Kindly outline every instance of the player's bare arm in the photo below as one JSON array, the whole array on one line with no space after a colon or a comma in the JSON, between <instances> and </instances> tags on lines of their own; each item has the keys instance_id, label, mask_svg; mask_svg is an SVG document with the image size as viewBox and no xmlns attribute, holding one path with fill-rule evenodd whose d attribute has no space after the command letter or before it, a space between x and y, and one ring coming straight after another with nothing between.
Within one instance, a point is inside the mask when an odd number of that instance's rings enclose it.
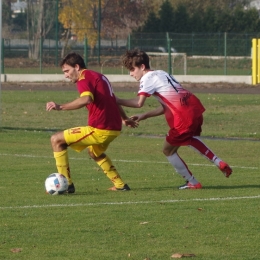
<instances>
[{"instance_id":1,"label":"player's bare arm","mask_svg":"<svg viewBox=\"0 0 260 260\"><path fill-rule=\"evenodd\" d=\"M117 102L118 104L123 106L136 108L140 108L144 105L146 98L146 96L142 95L141 95L137 97L132 99L123 99L117 98Z\"/></svg>"},{"instance_id":2,"label":"player's bare arm","mask_svg":"<svg viewBox=\"0 0 260 260\"><path fill-rule=\"evenodd\" d=\"M128 126L134 128L138 127L139 123L138 125L138 122L128 117L123 109L119 104L118 106L122 120L122 123L126 126Z\"/></svg>"},{"instance_id":3,"label":"player's bare arm","mask_svg":"<svg viewBox=\"0 0 260 260\"><path fill-rule=\"evenodd\" d=\"M57 110L57 111L62 110L74 110L79 109L93 102L92 98L89 96L84 96L79 98L78 98L71 102L63 104L58 104L54 102L47 102L46 107L46 111Z\"/></svg>"},{"instance_id":4,"label":"player's bare arm","mask_svg":"<svg viewBox=\"0 0 260 260\"><path fill-rule=\"evenodd\" d=\"M161 106L160 106L154 110L149 111L144 113L131 116L130 118L138 122L142 120L144 120L151 117L159 116L163 114L164 114L164 108Z\"/></svg>"}]
</instances>

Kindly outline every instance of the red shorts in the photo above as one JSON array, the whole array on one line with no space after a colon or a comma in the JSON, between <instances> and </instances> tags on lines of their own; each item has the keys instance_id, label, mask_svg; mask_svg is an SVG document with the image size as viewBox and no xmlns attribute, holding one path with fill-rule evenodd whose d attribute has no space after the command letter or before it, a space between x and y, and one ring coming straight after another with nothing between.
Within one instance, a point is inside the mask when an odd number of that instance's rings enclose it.
<instances>
[{"instance_id":1,"label":"red shorts","mask_svg":"<svg viewBox=\"0 0 260 260\"><path fill-rule=\"evenodd\" d=\"M167 135L166 140L167 142L173 146L186 146L190 144L190 141L193 136L200 136L200 135L202 131L203 117L202 115L199 117L194 119L191 125L189 126L185 129L173 129L175 128L170 129Z\"/></svg>"}]
</instances>

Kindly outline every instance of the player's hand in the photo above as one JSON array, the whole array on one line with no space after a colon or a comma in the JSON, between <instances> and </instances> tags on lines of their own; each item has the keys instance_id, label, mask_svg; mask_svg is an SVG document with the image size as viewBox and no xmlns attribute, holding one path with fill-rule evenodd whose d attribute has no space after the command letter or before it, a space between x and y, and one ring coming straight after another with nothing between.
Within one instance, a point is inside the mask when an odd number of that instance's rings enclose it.
<instances>
[{"instance_id":1,"label":"player's hand","mask_svg":"<svg viewBox=\"0 0 260 260\"><path fill-rule=\"evenodd\" d=\"M136 122L138 122L147 118L143 115L145 114L136 114L138 115L134 115L129 118L133 120Z\"/></svg>"},{"instance_id":2,"label":"player's hand","mask_svg":"<svg viewBox=\"0 0 260 260\"><path fill-rule=\"evenodd\" d=\"M124 119L123 122L124 125L132 128L136 128L140 125L139 124L137 121L130 119L132 118L126 118L128 119Z\"/></svg>"},{"instance_id":3,"label":"player's hand","mask_svg":"<svg viewBox=\"0 0 260 260\"><path fill-rule=\"evenodd\" d=\"M46 111L57 110L61 110L60 105L55 103L56 102L47 102L46 105Z\"/></svg>"}]
</instances>

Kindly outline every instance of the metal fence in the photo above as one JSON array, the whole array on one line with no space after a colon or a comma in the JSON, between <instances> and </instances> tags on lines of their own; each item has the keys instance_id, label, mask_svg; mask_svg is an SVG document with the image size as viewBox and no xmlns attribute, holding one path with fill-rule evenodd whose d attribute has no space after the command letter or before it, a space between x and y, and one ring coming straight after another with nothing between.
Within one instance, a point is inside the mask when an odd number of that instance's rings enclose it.
<instances>
[{"instance_id":1,"label":"metal fence","mask_svg":"<svg viewBox=\"0 0 260 260\"><path fill-rule=\"evenodd\" d=\"M91 49L87 44L87 40L80 42L74 39L70 40L65 50L65 54L71 51L79 52L84 58L88 68L107 74L128 74L127 70L123 68L119 57L128 49L139 48L147 52L152 52L151 61L151 65L153 69L162 69L167 70L171 73L182 75L250 75L252 64L251 58L252 38L259 38L259 34L235 34L219 33L203 34L151 33L135 33L130 35L125 39L120 39L116 37L113 39L101 39L100 49L98 45ZM61 73L59 66L57 61L61 58L61 54L64 47L63 42L57 42L52 39L46 39L42 41L39 50L39 59L28 59L29 47L29 42L24 39L3 39L1 52L2 56L2 74L14 74L28 73L32 74Z\"/></svg>"}]
</instances>

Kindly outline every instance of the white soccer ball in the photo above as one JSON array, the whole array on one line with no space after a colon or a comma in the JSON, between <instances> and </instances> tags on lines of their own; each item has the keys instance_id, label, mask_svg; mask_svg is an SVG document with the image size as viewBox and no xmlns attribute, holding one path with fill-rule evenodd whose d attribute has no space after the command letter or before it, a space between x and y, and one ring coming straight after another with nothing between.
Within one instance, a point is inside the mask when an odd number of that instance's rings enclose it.
<instances>
[{"instance_id":1,"label":"white soccer ball","mask_svg":"<svg viewBox=\"0 0 260 260\"><path fill-rule=\"evenodd\" d=\"M51 195L58 195L62 194L66 192L68 188L68 182L65 176L61 174L57 173L53 173L49 175L45 181L45 188L47 193Z\"/></svg>"}]
</instances>

